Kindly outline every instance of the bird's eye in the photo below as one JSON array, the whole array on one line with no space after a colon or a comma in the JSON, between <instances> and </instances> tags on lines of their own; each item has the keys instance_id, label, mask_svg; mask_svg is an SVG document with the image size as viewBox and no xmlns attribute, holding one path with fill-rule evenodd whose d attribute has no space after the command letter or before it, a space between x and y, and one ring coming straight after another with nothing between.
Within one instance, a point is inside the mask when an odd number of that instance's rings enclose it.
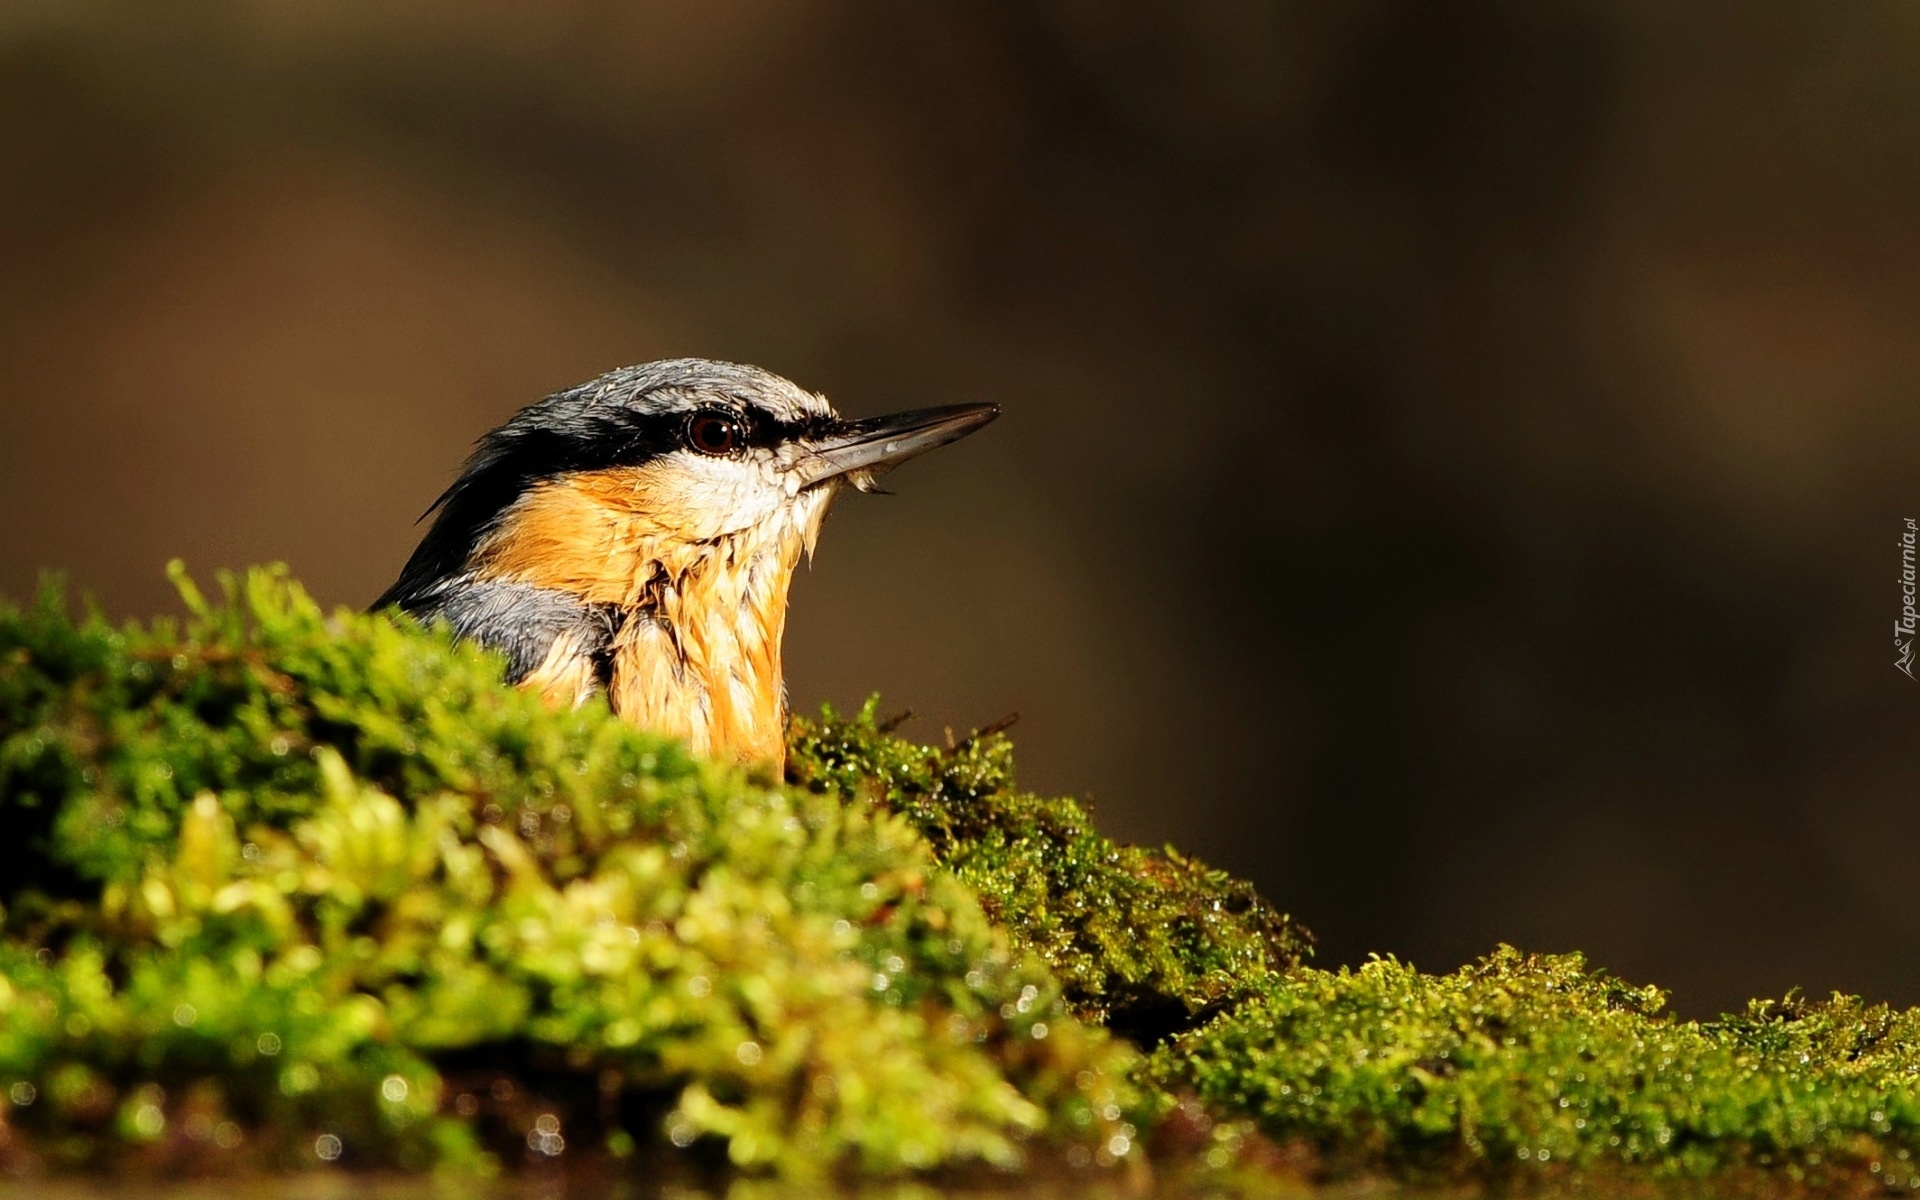
<instances>
[{"instance_id":1,"label":"bird's eye","mask_svg":"<svg viewBox=\"0 0 1920 1200\"><path fill-rule=\"evenodd\" d=\"M717 456L727 454L737 449L745 442L746 432L741 421L730 413L712 410L696 412L689 418L686 430L686 439L691 448L703 454Z\"/></svg>"}]
</instances>

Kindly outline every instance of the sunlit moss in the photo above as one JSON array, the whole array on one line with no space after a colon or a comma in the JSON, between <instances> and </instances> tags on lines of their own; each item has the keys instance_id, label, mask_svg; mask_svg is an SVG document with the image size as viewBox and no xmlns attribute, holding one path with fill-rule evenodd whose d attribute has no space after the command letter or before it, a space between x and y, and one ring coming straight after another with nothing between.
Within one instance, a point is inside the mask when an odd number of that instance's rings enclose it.
<instances>
[{"instance_id":1,"label":"sunlit moss","mask_svg":"<svg viewBox=\"0 0 1920 1200\"><path fill-rule=\"evenodd\" d=\"M1157 1045L1140 1077L1157 1095L1161 1119L1151 1139L1163 1167L1212 1163L1337 1178L1386 1174L1432 1180L1715 1178L1715 1187L1920 1190L1920 1016L1854 1000L1755 1002L1745 1014L1704 1023L1672 1019L1658 988L1632 986L1588 968L1579 956L1528 956L1506 948L1454 974L1431 976L1389 959L1338 972L1304 966L1308 935L1237 882L1177 855L1116 846L1099 835L1077 803L1022 794L1013 784L1010 746L998 735L930 749L889 736L871 704L853 718L796 723L791 773L799 780L906 816L998 921L1043 953L1076 1010Z\"/></svg>"},{"instance_id":2,"label":"sunlit moss","mask_svg":"<svg viewBox=\"0 0 1920 1200\"><path fill-rule=\"evenodd\" d=\"M842 1167L884 1172L968 1163L1016 1165L1037 1145L1130 1146L1132 1051L1072 1017L1046 967L1014 946L902 818L691 759L674 743L630 730L600 708L560 714L500 684L497 660L385 617L322 613L279 574L258 571L211 604L182 582L193 613L185 624L127 628L71 619L56 595L0 618L0 1165L271 1162L425 1165L601 1153L676 1153L799 1174Z\"/></svg>"},{"instance_id":3,"label":"sunlit moss","mask_svg":"<svg viewBox=\"0 0 1920 1200\"><path fill-rule=\"evenodd\" d=\"M1535 1177L1582 1173L1761 1178L1825 1187L1920 1188L1920 1016L1837 996L1826 1003L1756 1002L1742 1015L1694 1023L1663 1014L1664 994L1589 970L1579 955L1529 956L1506 947L1476 964L1438 977L1388 959L1337 972L1306 969L1269 979L1263 995L1155 1052L1147 1073L1163 1087L1194 1093L1213 1116L1250 1118L1270 1139L1305 1143L1333 1173L1384 1170L1424 1176Z\"/></svg>"},{"instance_id":4,"label":"sunlit moss","mask_svg":"<svg viewBox=\"0 0 1920 1200\"><path fill-rule=\"evenodd\" d=\"M127 629L71 616L57 594L0 614L0 1172L138 1164L217 1169L263 1165L492 1166L579 1157L748 1168L792 1177L1139 1159L1143 1145L1168 1169L1512 1181L1605 1176L1892 1192L1920 1189L1920 1016L1850 1000L1769 1002L1713 1023L1669 1018L1662 995L1589 970L1579 957L1497 953L1452 975L1426 975L1390 959L1339 972L1305 966L1309 937L1239 882L1174 853L1113 845L1074 802L1020 792L1005 737L982 735L936 750L896 738L873 713L795 722L788 782L753 778L626 727L598 705L561 713L501 684L498 660L400 620L320 611L282 575L263 570L210 604L182 578L190 619Z\"/></svg>"},{"instance_id":5,"label":"sunlit moss","mask_svg":"<svg viewBox=\"0 0 1920 1200\"><path fill-rule=\"evenodd\" d=\"M1249 885L1169 849L1153 850L1116 844L1097 832L1084 809L1072 799L1039 797L1014 787L1011 743L999 734L971 737L941 751L887 735L871 701L854 718L795 722L788 773L800 782L867 801L904 817L929 841L939 859L975 890L986 910L1044 956L1078 1012L1146 1043L1191 1025L1197 1014L1222 1006L1275 972L1295 966L1311 951L1311 935L1290 918L1273 910Z\"/></svg>"}]
</instances>

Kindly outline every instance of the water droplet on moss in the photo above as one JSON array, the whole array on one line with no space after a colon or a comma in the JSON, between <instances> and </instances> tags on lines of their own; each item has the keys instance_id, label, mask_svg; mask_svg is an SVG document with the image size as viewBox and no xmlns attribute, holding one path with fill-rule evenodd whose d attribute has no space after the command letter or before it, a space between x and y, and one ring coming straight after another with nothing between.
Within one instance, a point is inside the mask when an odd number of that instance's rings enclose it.
<instances>
[{"instance_id":1,"label":"water droplet on moss","mask_svg":"<svg viewBox=\"0 0 1920 1200\"><path fill-rule=\"evenodd\" d=\"M560 1134L534 1129L527 1134L527 1144L532 1151L547 1157L557 1157L565 1151L565 1140Z\"/></svg>"},{"instance_id":2,"label":"water droplet on moss","mask_svg":"<svg viewBox=\"0 0 1920 1200\"><path fill-rule=\"evenodd\" d=\"M164 1131L166 1123L165 1115L157 1105L149 1103L140 1106L135 1113L132 1123L135 1133L144 1138L156 1138Z\"/></svg>"}]
</instances>

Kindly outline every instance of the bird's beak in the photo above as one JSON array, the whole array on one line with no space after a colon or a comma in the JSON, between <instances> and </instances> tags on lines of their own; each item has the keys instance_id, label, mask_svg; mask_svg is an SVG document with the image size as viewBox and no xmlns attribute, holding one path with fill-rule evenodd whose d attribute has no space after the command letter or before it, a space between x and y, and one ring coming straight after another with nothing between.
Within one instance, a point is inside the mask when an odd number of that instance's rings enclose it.
<instances>
[{"instance_id":1,"label":"bird's beak","mask_svg":"<svg viewBox=\"0 0 1920 1200\"><path fill-rule=\"evenodd\" d=\"M838 422L826 430L801 441L789 475L796 490L841 477L863 491L875 490L875 477L909 459L967 436L999 416L998 405L983 404L941 407L861 420Z\"/></svg>"}]
</instances>

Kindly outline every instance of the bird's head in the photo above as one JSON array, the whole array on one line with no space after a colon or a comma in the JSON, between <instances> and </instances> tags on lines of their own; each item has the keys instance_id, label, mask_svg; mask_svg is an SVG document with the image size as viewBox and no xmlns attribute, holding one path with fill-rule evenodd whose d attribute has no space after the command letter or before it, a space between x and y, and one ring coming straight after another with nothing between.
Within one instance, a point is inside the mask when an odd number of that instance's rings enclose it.
<instances>
[{"instance_id":1,"label":"bird's head","mask_svg":"<svg viewBox=\"0 0 1920 1200\"><path fill-rule=\"evenodd\" d=\"M811 553L828 505L842 485L875 491L875 478L903 461L972 433L998 415L992 405L944 407L860 420L842 420L824 398L756 367L682 358L618 370L530 406L483 438L458 479L438 501L432 527L394 587L377 603L450 620L460 633L508 651L516 678L558 694L605 689L616 707L638 723L679 727L768 702L758 691L779 689L779 646L791 569L802 552ZM686 721L669 715L676 705L695 711ZM706 739L715 749L731 740L721 731ZM604 646L596 641L589 619L607 632Z\"/></svg>"}]
</instances>

